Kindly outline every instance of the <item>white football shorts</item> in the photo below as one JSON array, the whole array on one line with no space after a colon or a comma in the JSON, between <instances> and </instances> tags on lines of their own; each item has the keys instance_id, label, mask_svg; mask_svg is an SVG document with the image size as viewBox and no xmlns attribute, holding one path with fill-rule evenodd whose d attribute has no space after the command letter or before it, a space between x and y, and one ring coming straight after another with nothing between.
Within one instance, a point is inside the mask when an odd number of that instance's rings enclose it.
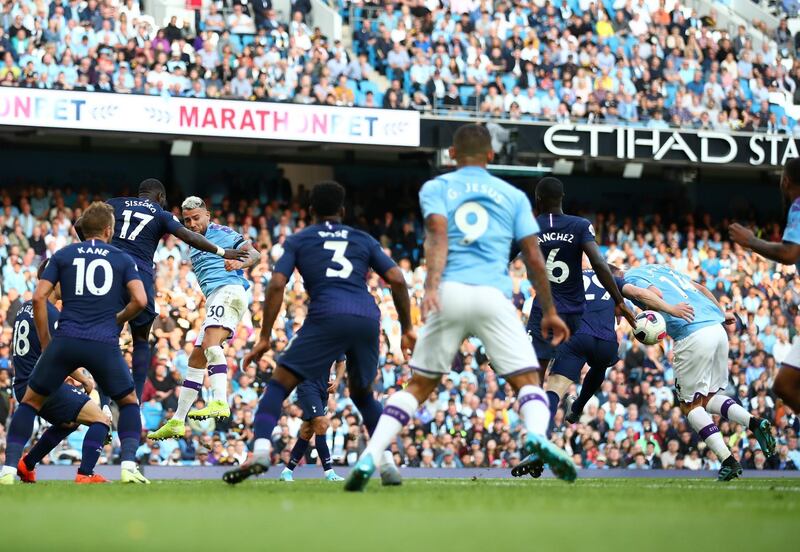
<instances>
[{"instance_id":1,"label":"white football shorts","mask_svg":"<svg viewBox=\"0 0 800 552\"><path fill-rule=\"evenodd\" d=\"M727 333L721 324L715 324L700 329L674 344L674 368L677 394L680 402L691 402L699 395L706 396L726 388L728 384L728 356L729 346Z\"/></svg>"},{"instance_id":2,"label":"white football shorts","mask_svg":"<svg viewBox=\"0 0 800 552\"><path fill-rule=\"evenodd\" d=\"M240 285L225 285L214 290L206 299L206 316L201 329L195 342L196 346L202 345L206 329L212 327L221 327L227 329L233 336L248 307L248 298L245 289Z\"/></svg>"},{"instance_id":3,"label":"white football shorts","mask_svg":"<svg viewBox=\"0 0 800 552\"><path fill-rule=\"evenodd\" d=\"M418 334L418 339L410 364L413 370L429 377L436 377L450 372L454 357L465 338L475 336L483 343L493 368L498 375L507 376L538 370L539 366L535 351L511 301L498 289L493 287L468 285L455 282L443 282L439 290L440 311L430 315Z\"/></svg>"}]
</instances>

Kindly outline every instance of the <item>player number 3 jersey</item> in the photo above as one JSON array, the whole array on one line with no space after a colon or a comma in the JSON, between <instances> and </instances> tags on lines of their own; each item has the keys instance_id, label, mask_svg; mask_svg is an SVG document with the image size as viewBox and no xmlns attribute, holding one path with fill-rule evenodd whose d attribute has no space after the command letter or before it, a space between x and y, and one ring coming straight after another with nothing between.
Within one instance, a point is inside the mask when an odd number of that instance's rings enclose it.
<instances>
[{"instance_id":1,"label":"player number 3 jersey","mask_svg":"<svg viewBox=\"0 0 800 552\"><path fill-rule=\"evenodd\" d=\"M479 167L465 167L426 182L420 191L419 196L424 218L430 215L442 215L448 218L448 257L442 280L474 285L496 287L509 297L512 291L512 281L508 274L509 257L512 244L537 233L540 229L533 217L530 202L525 193Z\"/></svg>"}]
</instances>

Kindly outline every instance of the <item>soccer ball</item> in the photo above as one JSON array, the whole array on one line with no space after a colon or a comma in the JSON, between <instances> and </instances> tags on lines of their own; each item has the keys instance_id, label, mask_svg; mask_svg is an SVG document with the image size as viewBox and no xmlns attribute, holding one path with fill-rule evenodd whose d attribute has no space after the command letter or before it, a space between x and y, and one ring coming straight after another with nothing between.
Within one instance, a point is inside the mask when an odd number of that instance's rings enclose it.
<instances>
[{"instance_id":1,"label":"soccer ball","mask_svg":"<svg viewBox=\"0 0 800 552\"><path fill-rule=\"evenodd\" d=\"M634 335L637 340L647 345L654 345L666 337L666 323L664 318L659 312L648 310L638 314L635 319Z\"/></svg>"}]
</instances>

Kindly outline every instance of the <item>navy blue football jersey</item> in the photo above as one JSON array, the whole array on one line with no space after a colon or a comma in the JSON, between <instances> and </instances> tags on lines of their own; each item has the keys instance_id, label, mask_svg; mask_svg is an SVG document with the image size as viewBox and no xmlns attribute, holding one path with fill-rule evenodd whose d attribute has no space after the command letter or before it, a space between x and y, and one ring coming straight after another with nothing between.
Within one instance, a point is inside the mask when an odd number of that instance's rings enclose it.
<instances>
[{"instance_id":1,"label":"navy blue football jersey","mask_svg":"<svg viewBox=\"0 0 800 552\"><path fill-rule=\"evenodd\" d=\"M287 238L284 244L284 252L274 270L290 278L296 267L302 277L310 298L308 317L346 314L379 319L380 313L375 301L366 286L366 278L370 268L382 275L395 266L394 261L384 253L379 243L370 235L345 225L327 222L310 226Z\"/></svg>"},{"instance_id":2,"label":"navy blue football jersey","mask_svg":"<svg viewBox=\"0 0 800 552\"><path fill-rule=\"evenodd\" d=\"M42 353L41 346L33 317L33 305L31 301L26 301L19 310L13 325L12 348L12 360L14 371L14 388L26 385L35 365ZM48 313L48 319L51 335L54 333L60 313L56 307L48 301L47 305Z\"/></svg>"},{"instance_id":3,"label":"navy blue football jersey","mask_svg":"<svg viewBox=\"0 0 800 552\"><path fill-rule=\"evenodd\" d=\"M590 222L584 218L567 215L544 214L537 217L537 222L540 228L539 243L545 261L555 307L559 314L574 314L583 312L585 300L582 273L583 244L595 240L594 230ZM533 305L539 309L539 301L535 299Z\"/></svg>"},{"instance_id":4,"label":"navy blue football jersey","mask_svg":"<svg viewBox=\"0 0 800 552\"><path fill-rule=\"evenodd\" d=\"M120 197L110 199L106 202L114 208L115 224L112 245L127 253L135 260L140 271L152 276L154 272L153 258L159 243L164 235L174 233L183 225L172 214L166 211L159 205L145 198Z\"/></svg>"},{"instance_id":5,"label":"navy blue football jersey","mask_svg":"<svg viewBox=\"0 0 800 552\"><path fill-rule=\"evenodd\" d=\"M615 329L616 316L615 311L615 304L610 294L601 284L594 271L587 270L582 272L582 276L585 293L585 308L577 334L583 334L609 341L618 341ZM615 281L620 290L625 284L624 279L615 277Z\"/></svg>"},{"instance_id":6,"label":"navy blue football jersey","mask_svg":"<svg viewBox=\"0 0 800 552\"><path fill-rule=\"evenodd\" d=\"M54 284L61 283L62 310L54 337L70 337L112 344L117 344L121 329L116 322L116 314L124 308L129 299L127 284L133 280L141 280L136 263L128 254L99 240L88 240L67 246L54 254L44 271L42 278Z\"/></svg>"}]
</instances>

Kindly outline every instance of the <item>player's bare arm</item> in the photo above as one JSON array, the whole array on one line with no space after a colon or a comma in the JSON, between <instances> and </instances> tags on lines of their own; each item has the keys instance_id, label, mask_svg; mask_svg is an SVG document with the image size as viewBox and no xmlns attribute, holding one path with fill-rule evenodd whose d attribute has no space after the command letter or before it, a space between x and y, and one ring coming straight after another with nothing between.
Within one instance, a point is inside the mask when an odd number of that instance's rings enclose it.
<instances>
[{"instance_id":1,"label":"player's bare arm","mask_svg":"<svg viewBox=\"0 0 800 552\"><path fill-rule=\"evenodd\" d=\"M729 233L731 240L744 247L768 259L787 265L796 264L800 259L800 244L789 242L770 242L757 238L752 230L738 223L734 223L729 228Z\"/></svg>"},{"instance_id":2,"label":"player's bare arm","mask_svg":"<svg viewBox=\"0 0 800 552\"><path fill-rule=\"evenodd\" d=\"M416 336L411 319L410 308L410 302L407 285L401 270L396 266L387 271L382 277L390 286L394 303L397 310L402 332L401 343L404 354L413 350L416 340ZM430 278L430 272L427 277Z\"/></svg>"},{"instance_id":3,"label":"player's bare arm","mask_svg":"<svg viewBox=\"0 0 800 552\"><path fill-rule=\"evenodd\" d=\"M635 317L629 308L625 305L623 296L616 284L608 264L602 256L596 243L592 241L588 241L583 244L583 251L587 256L594 271L602 285L610 294L616 305L616 312L618 316L623 316L633 328L635 324Z\"/></svg>"},{"instance_id":4,"label":"player's bare arm","mask_svg":"<svg viewBox=\"0 0 800 552\"><path fill-rule=\"evenodd\" d=\"M440 307L439 303L438 292L446 262L448 249L447 220L446 216L433 214L427 217L425 221L426 233L424 248L427 267L427 274L425 284L425 295L423 299L421 311L423 320L427 318L428 314L438 311Z\"/></svg>"},{"instance_id":5,"label":"player's bare arm","mask_svg":"<svg viewBox=\"0 0 800 552\"><path fill-rule=\"evenodd\" d=\"M695 288L702 293L712 302L718 307L725 317L725 324L729 324L728 325L736 323L736 317L732 311L726 311L718 301L714 295L704 286L695 282L692 282Z\"/></svg>"},{"instance_id":6,"label":"player's bare arm","mask_svg":"<svg viewBox=\"0 0 800 552\"><path fill-rule=\"evenodd\" d=\"M265 352L270 349L271 332L276 319L280 311L284 297L284 291L289 279L282 273L274 272L267 289L266 296L264 301L262 323L258 342L254 346L251 351L244 356L242 364L243 368L247 366L252 362L258 362Z\"/></svg>"},{"instance_id":7,"label":"player's bare arm","mask_svg":"<svg viewBox=\"0 0 800 552\"><path fill-rule=\"evenodd\" d=\"M260 261L261 255L259 251L254 247L250 241L247 241L240 246L240 248L232 251L237 251L243 255L243 257L238 259L228 259L226 256L225 269L228 271L244 269L250 268Z\"/></svg>"},{"instance_id":8,"label":"player's bare arm","mask_svg":"<svg viewBox=\"0 0 800 552\"><path fill-rule=\"evenodd\" d=\"M538 237L534 233L518 242L526 265L528 276L534 287L543 313L541 325L542 335L546 338L552 332L552 344L556 345L569 339L570 331L566 324L557 314L553 301L548 277L545 262L538 244Z\"/></svg>"},{"instance_id":9,"label":"player's bare arm","mask_svg":"<svg viewBox=\"0 0 800 552\"><path fill-rule=\"evenodd\" d=\"M622 289L623 296L631 300L642 304L649 309L666 313L691 323L694 319L694 310L692 306L684 302L672 305L663 300L660 295L648 289L641 288L631 284L625 284Z\"/></svg>"},{"instance_id":10,"label":"player's bare arm","mask_svg":"<svg viewBox=\"0 0 800 552\"><path fill-rule=\"evenodd\" d=\"M141 280L130 280L126 286L130 297L129 301L125 308L116 315L116 323L121 326L137 316L147 305L147 296Z\"/></svg>"},{"instance_id":11,"label":"player's bare arm","mask_svg":"<svg viewBox=\"0 0 800 552\"><path fill-rule=\"evenodd\" d=\"M183 241L192 247L204 251L209 252L230 260L244 261L248 258L249 254L244 248L234 249L224 249L216 245L211 242L201 234L190 230L182 226L174 233L175 237Z\"/></svg>"},{"instance_id":12,"label":"player's bare arm","mask_svg":"<svg viewBox=\"0 0 800 552\"><path fill-rule=\"evenodd\" d=\"M32 297L34 321L41 346L41 351L45 350L50 341L50 335L47 306L50 295L53 291L54 287L53 283L47 280L40 279Z\"/></svg>"}]
</instances>

